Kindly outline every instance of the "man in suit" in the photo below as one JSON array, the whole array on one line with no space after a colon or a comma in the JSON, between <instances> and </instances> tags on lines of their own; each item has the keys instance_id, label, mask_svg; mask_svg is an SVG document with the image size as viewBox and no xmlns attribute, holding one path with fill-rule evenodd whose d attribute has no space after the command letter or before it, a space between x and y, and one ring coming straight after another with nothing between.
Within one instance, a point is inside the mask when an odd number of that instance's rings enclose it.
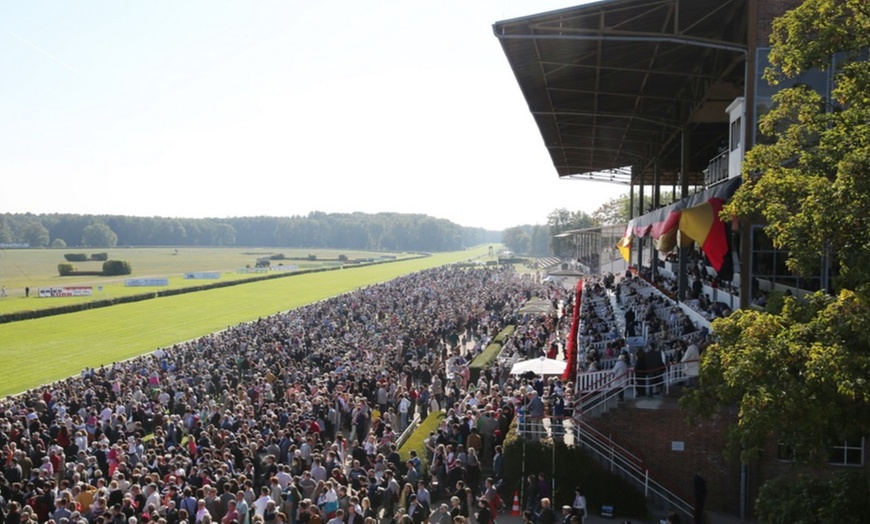
<instances>
[{"instance_id":1,"label":"man in suit","mask_svg":"<svg viewBox=\"0 0 870 524\"><path fill-rule=\"evenodd\" d=\"M665 363L662 356L664 353L657 348L655 344L651 344L644 355L645 368L648 376L646 395L652 396L661 388Z\"/></svg>"},{"instance_id":2,"label":"man in suit","mask_svg":"<svg viewBox=\"0 0 870 524\"><path fill-rule=\"evenodd\" d=\"M632 308L628 308L624 315L625 327L625 337L632 337L636 335L635 318L635 314Z\"/></svg>"}]
</instances>

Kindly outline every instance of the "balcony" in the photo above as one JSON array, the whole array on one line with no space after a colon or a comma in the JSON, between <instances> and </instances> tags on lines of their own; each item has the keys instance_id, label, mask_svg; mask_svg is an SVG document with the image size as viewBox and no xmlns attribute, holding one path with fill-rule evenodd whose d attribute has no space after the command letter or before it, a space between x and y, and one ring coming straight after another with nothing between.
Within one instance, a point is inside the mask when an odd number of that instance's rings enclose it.
<instances>
[{"instance_id":1,"label":"balcony","mask_svg":"<svg viewBox=\"0 0 870 524\"><path fill-rule=\"evenodd\" d=\"M707 187L728 179L729 177L729 153L727 150L714 157L709 163L707 169L704 170L704 185Z\"/></svg>"}]
</instances>

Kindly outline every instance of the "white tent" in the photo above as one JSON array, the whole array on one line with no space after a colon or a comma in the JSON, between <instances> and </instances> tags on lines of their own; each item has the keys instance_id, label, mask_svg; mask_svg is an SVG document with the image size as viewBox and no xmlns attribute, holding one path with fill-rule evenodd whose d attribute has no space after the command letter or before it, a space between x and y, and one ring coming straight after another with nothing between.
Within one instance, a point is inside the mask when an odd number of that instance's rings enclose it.
<instances>
[{"instance_id":1,"label":"white tent","mask_svg":"<svg viewBox=\"0 0 870 524\"><path fill-rule=\"evenodd\" d=\"M546 314L554 311L554 309L551 301L534 298L527 301L517 312L521 314L536 314L541 313Z\"/></svg>"},{"instance_id":2,"label":"white tent","mask_svg":"<svg viewBox=\"0 0 870 524\"><path fill-rule=\"evenodd\" d=\"M549 359L545 357L539 357L539 358L518 362L514 364L510 372L511 375L520 375L530 371L540 376L551 375L563 375L568 362L553 359Z\"/></svg>"}]
</instances>

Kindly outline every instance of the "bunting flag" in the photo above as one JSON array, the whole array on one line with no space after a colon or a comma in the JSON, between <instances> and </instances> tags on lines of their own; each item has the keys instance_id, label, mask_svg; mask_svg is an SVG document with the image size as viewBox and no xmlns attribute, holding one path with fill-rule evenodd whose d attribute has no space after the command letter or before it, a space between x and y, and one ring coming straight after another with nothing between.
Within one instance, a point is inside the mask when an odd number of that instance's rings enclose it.
<instances>
[{"instance_id":1,"label":"bunting flag","mask_svg":"<svg viewBox=\"0 0 870 524\"><path fill-rule=\"evenodd\" d=\"M679 226L681 233L695 241L703 250L714 269L720 272L726 255L730 251L728 239L729 234L726 230L727 225L721 221L719 216L724 203L720 198L712 198L701 204L684 210L681 214Z\"/></svg>"},{"instance_id":2,"label":"bunting flag","mask_svg":"<svg viewBox=\"0 0 870 524\"><path fill-rule=\"evenodd\" d=\"M617 242L616 246L621 255L626 262L630 262L631 246L631 236L630 232L626 232L626 235L618 242Z\"/></svg>"},{"instance_id":3,"label":"bunting flag","mask_svg":"<svg viewBox=\"0 0 870 524\"><path fill-rule=\"evenodd\" d=\"M740 184L740 178L735 178L700 193L695 194L667 207L649 213L630 222L623 237L616 246L626 261L630 261L631 240L635 237L642 238L649 235L658 251L664 253L672 251L676 246L687 247L693 242L697 243L707 257L711 265L717 272L721 280L728 281L733 277L733 264L731 259L730 224L723 222L720 217L723 206Z\"/></svg>"},{"instance_id":4,"label":"bunting flag","mask_svg":"<svg viewBox=\"0 0 870 524\"><path fill-rule=\"evenodd\" d=\"M578 281L575 293L571 326L565 349L565 353L567 364L562 377L563 381L567 383L572 382L576 379L577 367L577 342L579 331L579 324L582 294L584 281L581 279Z\"/></svg>"}]
</instances>

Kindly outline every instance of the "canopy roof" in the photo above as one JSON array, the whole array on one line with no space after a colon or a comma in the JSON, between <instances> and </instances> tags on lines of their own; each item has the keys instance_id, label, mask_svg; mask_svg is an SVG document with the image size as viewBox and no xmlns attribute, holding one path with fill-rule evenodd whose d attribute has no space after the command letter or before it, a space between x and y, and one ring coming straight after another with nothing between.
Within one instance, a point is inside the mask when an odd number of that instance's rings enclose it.
<instances>
[{"instance_id":1,"label":"canopy roof","mask_svg":"<svg viewBox=\"0 0 870 524\"><path fill-rule=\"evenodd\" d=\"M728 132L726 106L743 93L747 33L746 26L747 0L608 0L495 23L494 28L560 177L574 177L618 183L638 183L643 172L646 184L653 183L652 173L658 166L659 184L678 184L682 157L682 130L686 130L689 142L687 185L702 185L704 169L724 144ZM626 166L638 166L634 173Z\"/></svg>"},{"instance_id":2,"label":"canopy roof","mask_svg":"<svg viewBox=\"0 0 870 524\"><path fill-rule=\"evenodd\" d=\"M534 298L527 301L517 312L521 314L529 314L542 313L546 314L555 311L552 302L547 300Z\"/></svg>"},{"instance_id":3,"label":"canopy roof","mask_svg":"<svg viewBox=\"0 0 870 524\"><path fill-rule=\"evenodd\" d=\"M542 357L528 360L515 363L510 372L511 375L521 375L528 372L532 372L539 376L556 375L563 375L568 362Z\"/></svg>"}]
</instances>

